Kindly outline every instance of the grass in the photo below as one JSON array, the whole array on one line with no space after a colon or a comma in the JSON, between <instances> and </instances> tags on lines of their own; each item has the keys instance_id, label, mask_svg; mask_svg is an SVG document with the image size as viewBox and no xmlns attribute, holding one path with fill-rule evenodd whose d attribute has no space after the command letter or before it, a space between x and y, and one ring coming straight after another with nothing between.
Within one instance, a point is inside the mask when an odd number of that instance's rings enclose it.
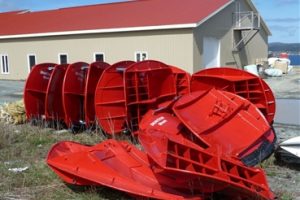
<instances>
[{"instance_id":1,"label":"grass","mask_svg":"<svg viewBox=\"0 0 300 200\"><path fill-rule=\"evenodd\" d=\"M260 163L259 167L261 167L265 172L267 176L269 181L273 178L273 188L271 187L276 195L277 199L282 200L293 200L300 194L299 191L292 190L291 188L293 188L291 184L296 184L300 183L297 179L298 175L294 181L292 177L294 172L296 174L299 172L289 169L289 165L280 164L275 158L273 153L269 158L261 163Z\"/></svg>"},{"instance_id":2,"label":"grass","mask_svg":"<svg viewBox=\"0 0 300 200\"><path fill-rule=\"evenodd\" d=\"M80 187L68 186L61 181L58 177L46 164L45 159L51 146L59 141L67 140L74 141L84 144L93 145L98 143L106 139L102 133L89 131L78 134L73 134L67 131L58 131L48 128L44 128L44 125L34 126L27 124L14 126L5 124L0 121L0 200L33 199L41 199L45 200L60 199L92 200L105 199L111 200L120 199L133 199L124 193L105 187ZM278 182L283 180L286 176L284 170L274 163L275 159L273 155L267 160L259 164L266 172L268 179L272 179ZM289 178L287 183L278 183L274 191L279 199L286 200L293 200L295 196L291 191L285 190L290 186L282 187L286 184L291 182ZM14 168L21 168L28 167L24 172L16 173L8 170ZM122 136L118 139L128 140L127 136ZM279 176L284 178L276 179Z\"/></svg>"},{"instance_id":3,"label":"grass","mask_svg":"<svg viewBox=\"0 0 300 200\"><path fill-rule=\"evenodd\" d=\"M15 126L11 125L7 125L0 122L0 200L5 199L9 200L16 199L44 199L42 200L63 199L94 200L99 199L131 199L126 194L107 188L98 188L92 187L78 188L70 187L64 184L50 168L46 164L45 160L47 153L53 144L59 141L65 140L69 140L91 145L98 143L106 138L100 133L93 132L77 134L75 135L69 132L58 133L58 132L52 129L35 126L31 126L28 124ZM22 168L24 167L28 167L28 169L22 172L16 173L8 170L14 168Z\"/></svg>"}]
</instances>

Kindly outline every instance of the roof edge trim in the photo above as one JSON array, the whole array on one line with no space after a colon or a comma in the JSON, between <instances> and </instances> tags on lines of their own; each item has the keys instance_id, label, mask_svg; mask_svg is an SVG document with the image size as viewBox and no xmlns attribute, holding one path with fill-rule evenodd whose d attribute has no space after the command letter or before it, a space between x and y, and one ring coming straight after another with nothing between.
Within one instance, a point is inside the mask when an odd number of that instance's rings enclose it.
<instances>
[{"instance_id":1,"label":"roof edge trim","mask_svg":"<svg viewBox=\"0 0 300 200\"><path fill-rule=\"evenodd\" d=\"M38 33L28 34L8 35L0 35L0 39L10 39L23 38L44 37L55 36L76 35L89 34L104 33L108 33L127 32L142 31L159 30L178 29L189 28L193 28L197 27L197 23L190 23L188 24L180 24L168 25L148 26L139 27L121 28L100 29L84 30L70 31L54 32Z\"/></svg>"},{"instance_id":2,"label":"roof edge trim","mask_svg":"<svg viewBox=\"0 0 300 200\"><path fill-rule=\"evenodd\" d=\"M200 21L197 23L197 27L201 25L208 20L217 14L222 10L224 9L235 1L236 0L230 0L229 2L223 5L223 6L216 10L205 18Z\"/></svg>"}]
</instances>

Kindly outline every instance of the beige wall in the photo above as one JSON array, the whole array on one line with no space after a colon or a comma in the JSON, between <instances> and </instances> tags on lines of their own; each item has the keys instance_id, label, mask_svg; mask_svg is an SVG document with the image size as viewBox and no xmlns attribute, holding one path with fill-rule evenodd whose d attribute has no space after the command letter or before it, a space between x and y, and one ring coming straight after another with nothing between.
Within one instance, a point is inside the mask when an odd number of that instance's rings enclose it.
<instances>
[{"instance_id":1,"label":"beige wall","mask_svg":"<svg viewBox=\"0 0 300 200\"><path fill-rule=\"evenodd\" d=\"M219 39L221 44L220 51L220 61L221 66L228 66L241 68L243 65L254 64L257 58L266 58L268 47L267 34L263 28L255 36L251 41L238 51L233 51L233 40L240 36L233 29L233 14L235 11L235 4L233 3L213 17L193 30L191 29L183 29L152 31L144 31L116 33L97 34L47 37L19 39L0 39L0 54L8 54L9 62L9 74L0 74L0 79L26 79L29 72L28 67L28 54L35 54L37 59L37 63L48 62L58 62L58 53L67 53L69 63L80 61L92 62L94 53L101 52L105 54L105 61L111 64L123 60L134 60L135 52L140 51L147 51L149 59L159 60L168 64L178 66L191 73L195 72L203 68L202 62L203 48L203 37L213 37ZM243 0L236 0L241 2L241 11L252 10Z\"/></svg>"},{"instance_id":2,"label":"beige wall","mask_svg":"<svg viewBox=\"0 0 300 200\"><path fill-rule=\"evenodd\" d=\"M260 30L245 46L238 51L233 51L233 43L234 37L237 37L238 33L233 30L233 14L235 11L235 3L233 3L227 7L212 18L204 23L200 26L194 30L194 43L193 41L194 49L194 71L197 71L203 68L202 64L203 58L203 37L213 37L220 40L220 58L221 66L226 66L242 68L244 66L250 64L254 64L257 58L266 58L268 51L268 36L265 30L262 27ZM250 7L244 1L240 1L241 3L241 11L251 11ZM244 30L242 34L247 34Z\"/></svg>"},{"instance_id":3,"label":"beige wall","mask_svg":"<svg viewBox=\"0 0 300 200\"><path fill-rule=\"evenodd\" d=\"M176 30L152 31L121 33L64 36L47 37L35 38L0 40L0 54L8 54L9 62L9 74L5 75L0 73L0 79L26 79L29 72L27 54L35 54L37 59L37 63L48 62L58 62L58 53L64 53L68 54L68 59L69 63L79 61L92 62L94 52L103 52L105 55L105 61L111 64L123 60L134 60L135 51L147 51L149 59L159 60L168 64L178 66L190 72L193 70L193 35L191 29Z\"/></svg>"}]
</instances>

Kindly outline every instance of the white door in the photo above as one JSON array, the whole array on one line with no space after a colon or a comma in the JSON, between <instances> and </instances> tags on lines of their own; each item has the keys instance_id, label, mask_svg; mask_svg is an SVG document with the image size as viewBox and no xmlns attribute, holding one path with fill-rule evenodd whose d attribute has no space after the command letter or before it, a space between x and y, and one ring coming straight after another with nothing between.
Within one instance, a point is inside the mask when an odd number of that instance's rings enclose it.
<instances>
[{"instance_id":1,"label":"white door","mask_svg":"<svg viewBox=\"0 0 300 200\"><path fill-rule=\"evenodd\" d=\"M205 68L220 67L220 40L217 39L212 37L204 37L203 48L203 65Z\"/></svg>"}]
</instances>

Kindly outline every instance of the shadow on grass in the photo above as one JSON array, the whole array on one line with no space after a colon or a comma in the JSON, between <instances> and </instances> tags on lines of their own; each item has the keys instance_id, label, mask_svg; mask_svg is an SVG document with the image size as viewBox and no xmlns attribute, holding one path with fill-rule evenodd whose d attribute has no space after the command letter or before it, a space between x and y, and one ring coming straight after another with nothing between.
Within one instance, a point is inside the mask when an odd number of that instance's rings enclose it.
<instances>
[{"instance_id":1,"label":"shadow on grass","mask_svg":"<svg viewBox=\"0 0 300 200\"><path fill-rule=\"evenodd\" d=\"M280 166L280 167L284 167L292 170L300 171L300 164L298 163L286 163L280 160L274 160L274 164Z\"/></svg>"},{"instance_id":2,"label":"shadow on grass","mask_svg":"<svg viewBox=\"0 0 300 200\"><path fill-rule=\"evenodd\" d=\"M114 199L123 200L132 200L136 199L132 196L129 196L129 194L124 192L112 189L112 188L96 186L79 186L67 184L65 185L69 188L74 192L79 194L83 193L88 194L88 193L93 194L97 194L100 196L98 197L104 198L110 200L116 200Z\"/></svg>"}]
</instances>

